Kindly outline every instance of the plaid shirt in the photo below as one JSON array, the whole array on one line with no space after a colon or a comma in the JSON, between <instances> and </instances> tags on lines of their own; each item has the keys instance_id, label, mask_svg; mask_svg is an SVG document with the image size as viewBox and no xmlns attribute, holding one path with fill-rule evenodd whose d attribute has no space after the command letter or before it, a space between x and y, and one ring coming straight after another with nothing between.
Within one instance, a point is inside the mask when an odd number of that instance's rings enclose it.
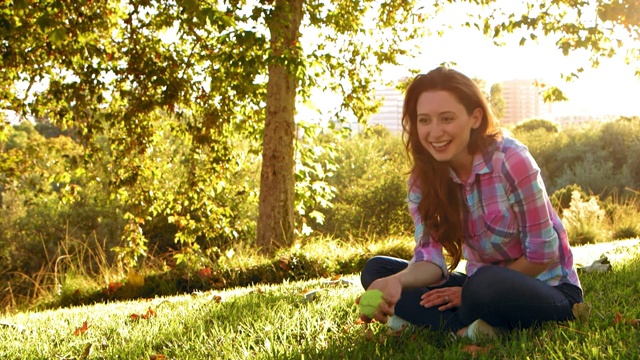
<instances>
[{"instance_id":1,"label":"plaid shirt","mask_svg":"<svg viewBox=\"0 0 640 360\"><path fill-rule=\"evenodd\" d=\"M573 257L568 241L567 234L547 195L539 168L526 147L515 139L505 137L486 152L474 156L472 173L467 183L463 184L451 168L450 173L453 180L460 185L462 197L467 211L464 210L465 236L462 248L463 258L467 260L466 272L469 277L479 268L486 265L507 266L522 256L532 263L541 263L552 262L548 269L537 276L538 279L552 286L567 282L580 287L580 282L573 263ZM421 198L421 191L416 185L409 189L408 201L410 213L414 221L416 245L412 262L429 261L439 266L445 275L442 281L446 280L448 273L442 246L424 231L422 220L418 211L418 204Z\"/></svg>"}]
</instances>

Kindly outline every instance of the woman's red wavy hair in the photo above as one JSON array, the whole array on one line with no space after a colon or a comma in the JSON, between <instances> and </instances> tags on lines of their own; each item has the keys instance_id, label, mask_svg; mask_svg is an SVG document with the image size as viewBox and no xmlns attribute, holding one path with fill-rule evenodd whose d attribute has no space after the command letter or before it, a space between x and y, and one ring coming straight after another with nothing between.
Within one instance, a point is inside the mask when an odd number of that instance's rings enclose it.
<instances>
[{"instance_id":1,"label":"woman's red wavy hair","mask_svg":"<svg viewBox=\"0 0 640 360\"><path fill-rule=\"evenodd\" d=\"M436 241L440 243L451 258L449 270L456 268L462 256L462 243L464 236L463 212L466 207L462 206L461 191L458 184L454 183L450 176L448 163L438 161L422 146L417 129L417 102L421 94L431 91L445 91L451 94L462 104L469 115L476 109L480 108L483 114L480 126L471 130L468 150L470 154L484 151L500 137L495 118L482 92L472 80L460 72L443 67L439 67L426 74L416 76L406 88L402 120L406 149L413 162L411 171L413 184L421 190L422 197L418 207L425 231Z\"/></svg>"}]
</instances>

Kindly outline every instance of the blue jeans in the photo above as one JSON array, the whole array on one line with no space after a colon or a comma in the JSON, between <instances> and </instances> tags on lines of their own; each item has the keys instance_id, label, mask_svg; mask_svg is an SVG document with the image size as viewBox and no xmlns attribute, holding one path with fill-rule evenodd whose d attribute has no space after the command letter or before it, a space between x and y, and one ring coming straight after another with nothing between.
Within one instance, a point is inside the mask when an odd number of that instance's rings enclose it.
<instances>
[{"instance_id":1,"label":"blue jeans","mask_svg":"<svg viewBox=\"0 0 640 360\"><path fill-rule=\"evenodd\" d=\"M443 285L404 290L395 308L396 315L413 324L434 330L455 331L467 326L477 319L481 319L493 326L509 329L531 327L546 321L564 321L573 319L572 308L575 303L583 302L582 290L577 286L567 283L556 286L550 286L538 280L508 268L496 266L486 266L479 269L470 277L458 272L451 273L448 280ZM408 267L408 261L390 257L378 256L371 259L365 264L361 276L362 285L366 289L377 279L392 275ZM435 288L462 286L462 298L460 307L443 311L438 310L438 306L425 308L419 304L422 294Z\"/></svg>"}]
</instances>

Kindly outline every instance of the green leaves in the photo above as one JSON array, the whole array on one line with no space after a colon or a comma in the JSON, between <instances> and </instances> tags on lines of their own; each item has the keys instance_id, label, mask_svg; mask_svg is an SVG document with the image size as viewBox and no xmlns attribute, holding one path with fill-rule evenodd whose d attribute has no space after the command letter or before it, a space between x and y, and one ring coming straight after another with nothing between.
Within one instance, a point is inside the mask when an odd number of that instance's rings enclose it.
<instances>
[{"instance_id":1,"label":"green leaves","mask_svg":"<svg viewBox=\"0 0 640 360\"><path fill-rule=\"evenodd\" d=\"M54 44L59 46L64 41L67 39L67 30L64 28L57 28L50 32L49 37L50 41Z\"/></svg>"},{"instance_id":2,"label":"green leaves","mask_svg":"<svg viewBox=\"0 0 640 360\"><path fill-rule=\"evenodd\" d=\"M542 92L542 94L544 102L553 102L568 101L568 99L564 94L558 87L552 86L551 86Z\"/></svg>"}]
</instances>

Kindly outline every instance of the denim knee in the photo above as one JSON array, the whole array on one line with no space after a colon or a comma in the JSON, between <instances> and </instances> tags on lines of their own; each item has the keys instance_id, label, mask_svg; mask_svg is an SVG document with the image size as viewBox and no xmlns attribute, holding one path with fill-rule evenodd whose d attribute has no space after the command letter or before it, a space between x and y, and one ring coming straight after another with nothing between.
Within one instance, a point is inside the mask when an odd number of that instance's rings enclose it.
<instances>
[{"instance_id":1,"label":"denim knee","mask_svg":"<svg viewBox=\"0 0 640 360\"><path fill-rule=\"evenodd\" d=\"M504 269L496 266L485 266L478 269L472 276L468 278L462 289L462 303L469 307L476 309L482 309L496 303L497 297L501 297L499 291L494 290L496 286L500 286L500 272L505 270Z\"/></svg>"},{"instance_id":2,"label":"denim knee","mask_svg":"<svg viewBox=\"0 0 640 360\"><path fill-rule=\"evenodd\" d=\"M379 256L375 256L377 257L370 258L365 264L362 270L361 275L361 282L362 286L366 289L370 286L372 282L379 278L378 273L382 263L383 258Z\"/></svg>"},{"instance_id":3,"label":"denim knee","mask_svg":"<svg viewBox=\"0 0 640 360\"><path fill-rule=\"evenodd\" d=\"M408 261L401 259L385 256L375 256L366 262L361 273L361 282L364 288L366 289L377 279L389 276L405 269L408 265Z\"/></svg>"}]
</instances>

